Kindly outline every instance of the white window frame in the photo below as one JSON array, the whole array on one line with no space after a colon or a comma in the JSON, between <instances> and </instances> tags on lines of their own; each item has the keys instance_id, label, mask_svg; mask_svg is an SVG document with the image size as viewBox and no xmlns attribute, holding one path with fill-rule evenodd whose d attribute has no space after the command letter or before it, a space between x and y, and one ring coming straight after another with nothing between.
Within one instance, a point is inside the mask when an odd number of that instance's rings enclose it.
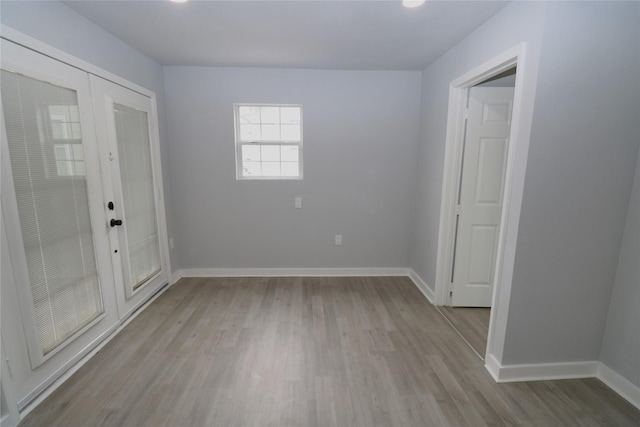
<instances>
[{"instance_id":1,"label":"white window frame","mask_svg":"<svg viewBox=\"0 0 640 427\"><path fill-rule=\"evenodd\" d=\"M276 104L254 103L234 103L234 121L236 164L236 180L302 180L304 176L303 169L303 156L304 158L303 147L304 134L303 125L303 109L301 104ZM272 140L253 141L249 142L240 140L240 131L239 108L244 106L261 107L295 107L300 109L300 141ZM273 145L289 145L298 147L298 152L299 176L285 176L281 175L273 176L244 176L242 173L243 168L242 161L242 147L245 145L249 146L252 145L262 146Z\"/></svg>"}]
</instances>

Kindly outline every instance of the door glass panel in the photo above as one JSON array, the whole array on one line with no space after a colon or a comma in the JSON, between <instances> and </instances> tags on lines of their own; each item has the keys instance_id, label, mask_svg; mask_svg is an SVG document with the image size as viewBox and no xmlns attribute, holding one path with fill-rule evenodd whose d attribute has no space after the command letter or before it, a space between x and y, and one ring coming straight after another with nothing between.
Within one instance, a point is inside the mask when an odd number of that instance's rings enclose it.
<instances>
[{"instance_id":1,"label":"door glass panel","mask_svg":"<svg viewBox=\"0 0 640 427\"><path fill-rule=\"evenodd\" d=\"M114 102L114 113L124 208L124 218L123 224L125 229L132 284L132 288L136 289L160 271L161 267L159 249L159 240L156 213L155 196L151 155L149 129L147 112L131 108Z\"/></svg>"},{"instance_id":2,"label":"door glass panel","mask_svg":"<svg viewBox=\"0 0 640 427\"><path fill-rule=\"evenodd\" d=\"M76 91L2 70L1 83L3 109L10 159L30 286L39 338L44 354L48 353L104 312L97 269L89 207L88 189L85 175L84 150Z\"/></svg>"}]
</instances>

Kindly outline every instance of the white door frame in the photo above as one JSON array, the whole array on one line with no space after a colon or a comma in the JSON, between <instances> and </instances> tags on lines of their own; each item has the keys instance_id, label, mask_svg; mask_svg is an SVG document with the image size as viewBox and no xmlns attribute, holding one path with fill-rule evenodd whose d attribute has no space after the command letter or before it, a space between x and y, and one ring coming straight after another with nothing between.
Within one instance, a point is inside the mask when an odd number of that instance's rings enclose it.
<instances>
[{"instance_id":1,"label":"white door frame","mask_svg":"<svg viewBox=\"0 0 640 427\"><path fill-rule=\"evenodd\" d=\"M493 288L492 307L486 353L492 360L485 359L489 365L501 359L510 297L511 283L517 239L517 235L524 184L524 176L527 160L537 75L537 67L527 68L525 43L521 43L452 81L450 85L448 115L438 244L435 292L435 305L450 305L449 288L455 233L455 209L460 170L465 103L468 89L504 71L517 67L509 151L508 150L501 222L499 232Z\"/></svg>"}]
</instances>

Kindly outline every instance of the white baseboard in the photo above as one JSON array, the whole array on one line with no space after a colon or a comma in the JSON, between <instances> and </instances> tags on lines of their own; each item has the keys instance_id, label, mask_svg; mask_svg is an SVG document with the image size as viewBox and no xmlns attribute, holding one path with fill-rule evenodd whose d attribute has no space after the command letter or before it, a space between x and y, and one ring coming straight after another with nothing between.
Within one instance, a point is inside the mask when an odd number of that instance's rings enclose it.
<instances>
[{"instance_id":1,"label":"white baseboard","mask_svg":"<svg viewBox=\"0 0 640 427\"><path fill-rule=\"evenodd\" d=\"M491 354L487 353L484 360L485 362L485 367L492 377L496 382L501 382L499 379L500 368L500 364L495 357Z\"/></svg>"},{"instance_id":2,"label":"white baseboard","mask_svg":"<svg viewBox=\"0 0 640 427\"><path fill-rule=\"evenodd\" d=\"M183 269L175 271L172 277L175 281L182 277L335 277L358 276L368 277L375 276L407 276L409 271L407 268L197 268L195 269Z\"/></svg>"},{"instance_id":3,"label":"white baseboard","mask_svg":"<svg viewBox=\"0 0 640 427\"><path fill-rule=\"evenodd\" d=\"M640 409L640 388L629 381L600 361L597 368L597 373L596 377L606 385L637 408Z\"/></svg>"},{"instance_id":4,"label":"white baseboard","mask_svg":"<svg viewBox=\"0 0 640 427\"><path fill-rule=\"evenodd\" d=\"M408 275L409 277L428 300L432 304L434 305L435 296L434 292L426 283L413 269L409 269Z\"/></svg>"},{"instance_id":5,"label":"white baseboard","mask_svg":"<svg viewBox=\"0 0 640 427\"><path fill-rule=\"evenodd\" d=\"M173 272L171 276L171 283L172 285L176 283L177 281L183 277L184 277L182 274L184 270L177 270Z\"/></svg>"},{"instance_id":6,"label":"white baseboard","mask_svg":"<svg viewBox=\"0 0 640 427\"><path fill-rule=\"evenodd\" d=\"M497 383L508 382L515 382L568 379L587 378L597 378L614 391L637 408L640 409L640 388L629 381L603 363L598 361L555 363L511 365L501 365L492 354L488 354L485 359L485 367Z\"/></svg>"},{"instance_id":7,"label":"white baseboard","mask_svg":"<svg viewBox=\"0 0 640 427\"><path fill-rule=\"evenodd\" d=\"M599 361L572 362L510 365L500 365L492 355L487 355L485 366L497 382L516 382L567 379L596 377Z\"/></svg>"}]
</instances>

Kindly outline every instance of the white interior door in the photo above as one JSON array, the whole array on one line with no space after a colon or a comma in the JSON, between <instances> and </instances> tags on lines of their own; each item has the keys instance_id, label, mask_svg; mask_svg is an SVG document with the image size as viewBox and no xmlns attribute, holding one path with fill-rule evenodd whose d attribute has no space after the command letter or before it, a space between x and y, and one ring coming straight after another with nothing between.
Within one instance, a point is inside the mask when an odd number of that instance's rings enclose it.
<instances>
[{"instance_id":1,"label":"white interior door","mask_svg":"<svg viewBox=\"0 0 640 427\"><path fill-rule=\"evenodd\" d=\"M469 90L469 99L466 123L466 131L461 166L460 188L458 198L456 238L453 265L453 293L451 301L453 306L490 307L491 303L502 205L514 90L513 88L484 87L474 87Z\"/></svg>"},{"instance_id":2,"label":"white interior door","mask_svg":"<svg viewBox=\"0 0 640 427\"><path fill-rule=\"evenodd\" d=\"M105 186L107 208L109 213L111 252L115 278L119 315L125 317L150 295L169 281L168 250L162 194L162 185L158 167L160 163L156 115L153 100L147 96L95 76L91 76L91 84L97 125L98 142L102 149L104 170L111 176Z\"/></svg>"}]
</instances>

